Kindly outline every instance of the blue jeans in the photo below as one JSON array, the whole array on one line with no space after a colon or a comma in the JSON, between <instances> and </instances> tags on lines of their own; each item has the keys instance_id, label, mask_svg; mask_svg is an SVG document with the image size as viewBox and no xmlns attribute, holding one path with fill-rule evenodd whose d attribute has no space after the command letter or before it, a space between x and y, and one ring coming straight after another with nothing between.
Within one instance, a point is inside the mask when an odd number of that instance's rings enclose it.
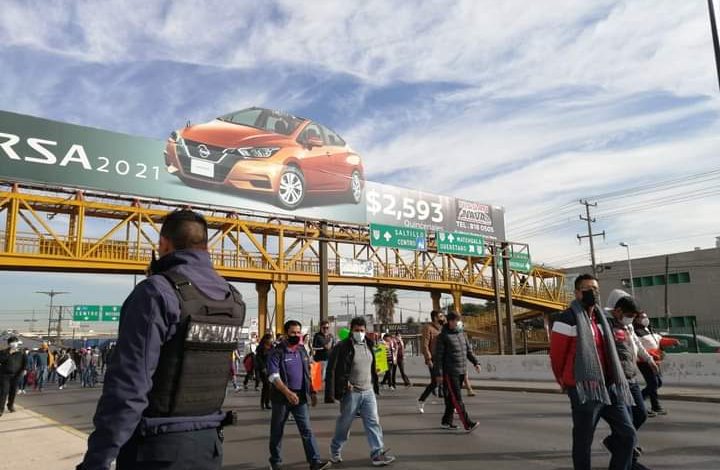
<instances>
[{"instance_id":1,"label":"blue jeans","mask_svg":"<svg viewBox=\"0 0 720 470\"><path fill-rule=\"evenodd\" d=\"M38 367L36 374L37 374L35 388L40 390L41 391L43 390L45 383L48 379L48 371L47 367L40 367L39 369Z\"/></svg>"},{"instance_id":2,"label":"blue jeans","mask_svg":"<svg viewBox=\"0 0 720 470\"><path fill-rule=\"evenodd\" d=\"M340 413L337 419L335 433L330 445L330 451L333 456L340 455L343 446L349 438L350 430L355 415L359 413L363 423L369 446L371 450L371 458L378 456L383 452L383 433L380 425L375 395L373 389L364 391L348 391L344 396L340 403Z\"/></svg>"},{"instance_id":3,"label":"blue jeans","mask_svg":"<svg viewBox=\"0 0 720 470\"><path fill-rule=\"evenodd\" d=\"M568 388L568 395L571 402L573 426L572 434L573 438L572 458L575 470L591 470L591 450L595 429L600 418L604 419L610 427L613 437L612 456L610 461L609 470L631 470L633 451L637 444L636 432L626 405L618 403L613 393L609 392L613 404L607 405L594 401L590 401L580 404L576 388Z\"/></svg>"},{"instance_id":4,"label":"blue jeans","mask_svg":"<svg viewBox=\"0 0 720 470\"><path fill-rule=\"evenodd\" d=\"M310 426L309 407L307 401L302 401L297 405L293 406L286 402L272 402L270 438L269 445L270 456L269 463L278 465L282 463L281 452L283 435L286 422L290 413L292 413L302 440L307 463L320 462L320 456L317 443Z\"/></svg>"}]
</instances>

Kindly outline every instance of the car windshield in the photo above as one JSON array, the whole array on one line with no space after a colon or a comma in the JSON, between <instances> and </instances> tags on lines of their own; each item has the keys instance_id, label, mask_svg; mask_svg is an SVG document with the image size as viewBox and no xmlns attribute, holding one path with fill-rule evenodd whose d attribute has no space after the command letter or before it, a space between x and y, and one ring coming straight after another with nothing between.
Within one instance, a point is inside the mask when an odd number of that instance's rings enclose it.
<instances>
[{"instance_id":1,"label":"car windshield","mask_svg":"<svg viewBox=\"0 0 720 470\"><path fill-rule=\"evenodd\" d=\"M284 135L291 135L304 120L287 113L260 108L250 108L243 110L231 113L216 118L222 121L256 128Z\"/></svg>"}]
</instances>

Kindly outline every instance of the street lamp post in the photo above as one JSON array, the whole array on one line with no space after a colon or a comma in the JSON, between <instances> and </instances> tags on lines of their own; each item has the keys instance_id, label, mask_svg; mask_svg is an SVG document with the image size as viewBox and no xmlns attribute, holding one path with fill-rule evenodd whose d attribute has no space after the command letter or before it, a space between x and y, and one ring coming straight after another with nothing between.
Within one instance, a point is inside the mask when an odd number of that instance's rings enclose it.
<instances>
[{"instance_id":1,"label":"street lamp post","mask_svg":"<svg viewBox=\"0 0 720 470\"><path fill-rule=\"evenodd\" d=\"M624 242L620 242L619 245L626 248L628 264L630 280L631 294L635 299L634 283L631 260L630 251L630 246L629 244Z\"/></svg>"}]
</instances>

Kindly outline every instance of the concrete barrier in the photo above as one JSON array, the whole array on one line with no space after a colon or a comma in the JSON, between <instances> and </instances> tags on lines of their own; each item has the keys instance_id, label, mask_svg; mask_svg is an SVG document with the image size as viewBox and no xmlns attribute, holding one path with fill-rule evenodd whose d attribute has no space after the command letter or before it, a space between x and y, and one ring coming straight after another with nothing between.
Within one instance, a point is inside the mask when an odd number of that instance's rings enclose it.
<instances>
[{"instance_id":1,"label":"concrete barrier","mask_svg":"<svg viewBox=\"0 0 720 470\"><path fill-rule=\"evenodd\" d=\"M477 356L483 370L479 375L471 371L471 378L503 380L554 382L554 377L551 370L549 355L527 355L505 356L489 355L491 356ZM691 386L720 386L720 354L668 354L662 364L663 378L664 383L668 385ZM408 375L415 378L428 377L428 371L421 356L406 357L405 369Z\"/></svg>"}]
</instances>

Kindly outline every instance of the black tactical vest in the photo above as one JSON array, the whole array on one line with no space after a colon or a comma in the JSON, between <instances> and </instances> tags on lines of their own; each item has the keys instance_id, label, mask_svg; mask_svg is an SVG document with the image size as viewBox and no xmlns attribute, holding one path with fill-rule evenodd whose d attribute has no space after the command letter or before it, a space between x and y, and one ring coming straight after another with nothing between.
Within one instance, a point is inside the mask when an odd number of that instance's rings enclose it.
<instances>
[{"instance_id":1,"label":"black tactical vest","mask_svg":"<svg viewBox=\"0 0 720 470\"><path fill-rule=\"evenodd\" d=\"M240 293L229 284L231 295L222 300L212 300L197 290L188 279L174 272L163 272L163 276L173 285L180 301L181 317L174 337L162 346L157 369L153 377L153 387L149 397L149 405L144 414L149 417L175 417L208 415L220 411L224 401L230 368L232 351L236 348L245 317L245 304Z\"/></svg>"}]
</instances>

